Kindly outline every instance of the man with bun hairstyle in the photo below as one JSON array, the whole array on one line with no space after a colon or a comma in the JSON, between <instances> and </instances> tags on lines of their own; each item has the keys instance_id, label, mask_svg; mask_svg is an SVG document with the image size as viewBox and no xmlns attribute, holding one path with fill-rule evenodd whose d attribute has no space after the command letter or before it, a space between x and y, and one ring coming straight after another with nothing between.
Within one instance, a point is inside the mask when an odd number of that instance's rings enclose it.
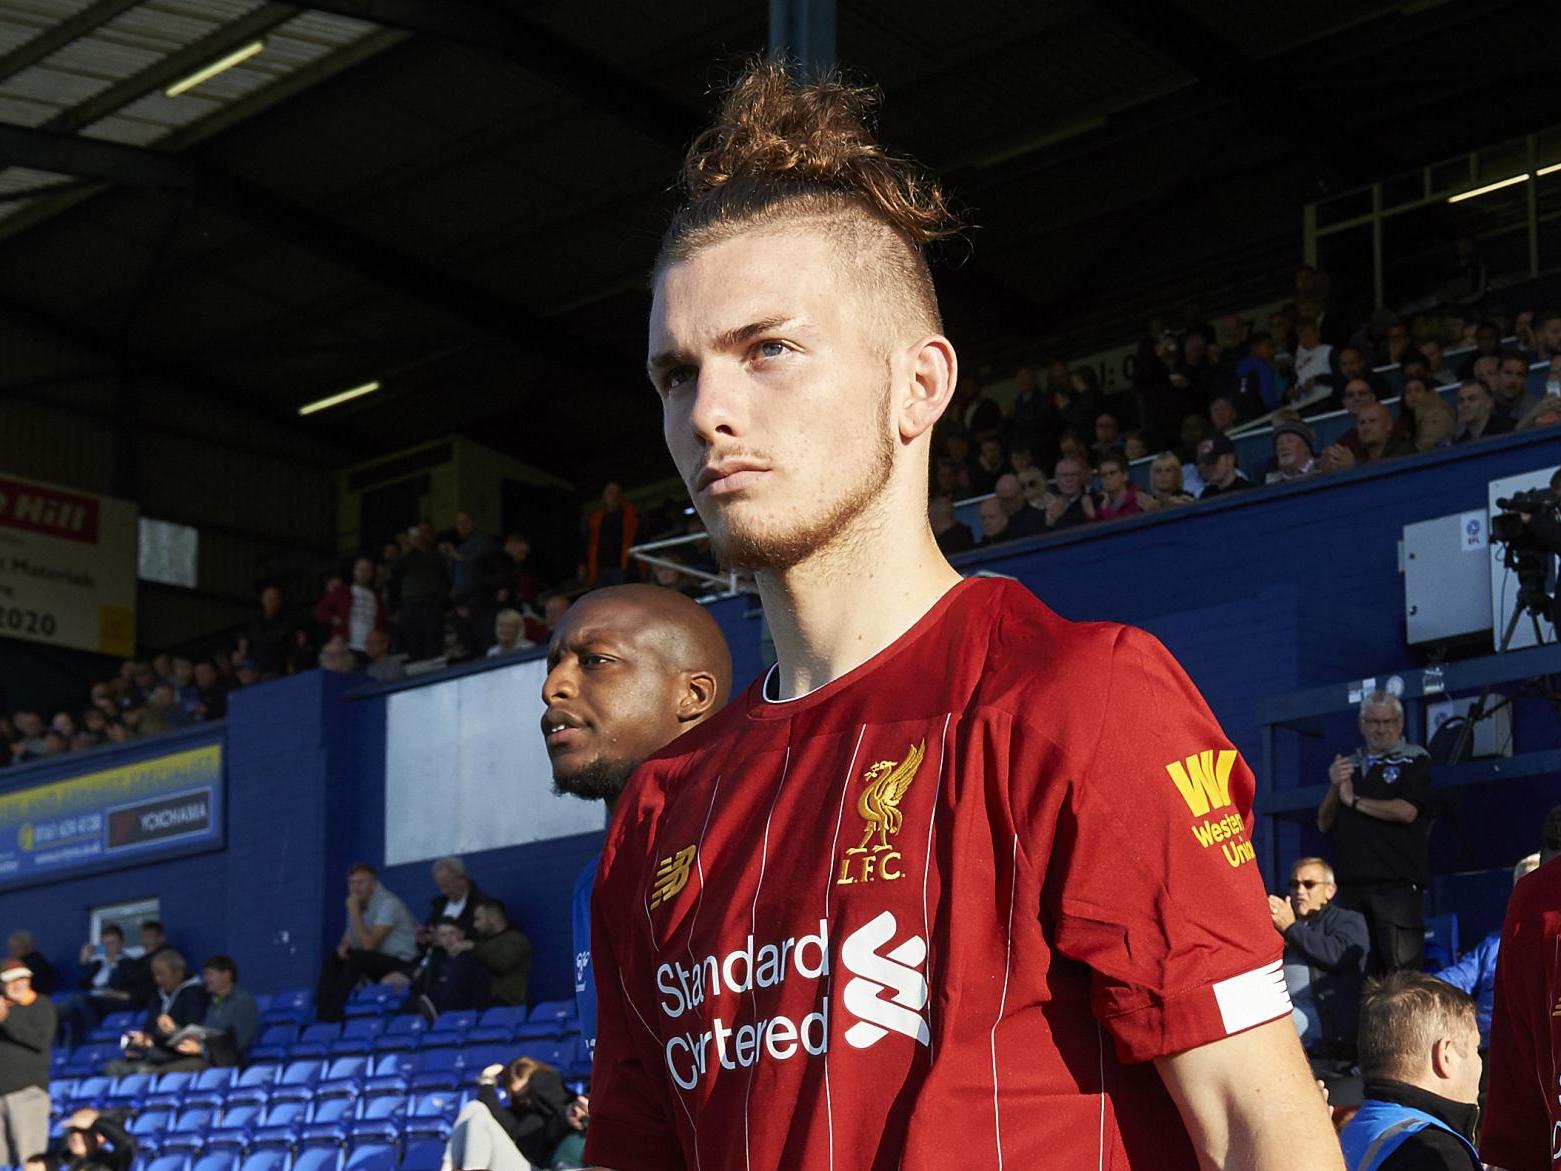
<instances>
[{"instance_id":1,"label":"man with bun hairstyle","mask_svg":"<svg viewBox=\"0 0 1561 1171\"><path fill-rule=\"evenodd\" d=\"M592 918L600 1011L587 1161L618 1171L884 1171L940 1168L1338 1169L1342 1159L1298 1043L1250 836L1253 777L1169 653L1148 635L1124 626L1065 622L1013 580L962 579L938 551L925 511L931 436L959 381L955 350L942 331L925 248L958 230L936 183L874 142L867 128L872 94L833 78L804 86L766 63L737 79L714 126L691 147L683 177L688 203L671 221L654 271L648 370L663 404L665 440L723 564L754 573L779 661L721 712L644 762L623 793L604 847Z\"/></svg>"}]
</instances>

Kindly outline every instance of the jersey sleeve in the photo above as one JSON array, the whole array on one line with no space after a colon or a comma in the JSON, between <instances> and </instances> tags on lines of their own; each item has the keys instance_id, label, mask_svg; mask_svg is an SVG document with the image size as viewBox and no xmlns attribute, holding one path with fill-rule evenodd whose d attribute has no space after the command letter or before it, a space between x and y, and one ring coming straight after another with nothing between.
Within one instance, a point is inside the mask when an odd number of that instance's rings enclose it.
<instances>
[{"instance_id":1,"label":"jersey sleeve","mask_svg":"<svg viewBox=\"0 0 1561 1171\"><path fill-rule=\"evenodd\" d=\"M584 1159L589 1165L620 1171L686 1171L671 1111L673 1107L658 1038L627 990L631 986L653 987L653 973L636 964L630 924L636 908L632 884L612 862L609 850L591 900L591 965L599 976L596 989L596 1034L591 1089L591 1116Z\"/></svg>"},{"instance_id":2,"label":"jersey sleeve","mask_svg":"<svg viewBox=\"0 0 1561 1171\"><path fill-rule=\"evenodd\" d=\"M1272 925L1252 843L1253 775L1229 741L1194 686L1163 646L1142 631L1122 627L1112 647L1103 724L1093 745L1069 757L1069 788L1058 817L1049 886L1059 950L1092 970L1092 1010L1111 1034L1122 1060L1143 1061L1196 1047L1289 1014L1290 1004L1281 969L1282 940Z\"/></svg>"},{"instance_id":3,"label":"jersey sleeve","mask_svg":"<svg viewBox=\"0 0 1561 1171\"><path fill-rule=\"evenodd\" d=\"M1519 883L1504 925L1498 955L1488 1057L1489 1081L1480 1139L1480 1157L1492 1165L1515 1171L1548 1171L1551 1167L1551 1124L1539 1048L1550 1039L1551 1021L1547 1008L1541 926L1528 907L1524 885L1532 876Z\"/></svg>"}]
</instances>

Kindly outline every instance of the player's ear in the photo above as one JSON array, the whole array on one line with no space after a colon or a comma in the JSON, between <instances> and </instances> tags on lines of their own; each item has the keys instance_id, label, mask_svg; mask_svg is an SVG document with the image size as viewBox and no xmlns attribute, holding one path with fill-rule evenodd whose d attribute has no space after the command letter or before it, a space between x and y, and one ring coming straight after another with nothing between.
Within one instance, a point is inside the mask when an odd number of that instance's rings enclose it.
<instances>
[{"instance_id":1,"label":"player's ear","mask_svg":"<svg viewBox=\"0 0 1561 1171\"><path fill-rule=\"evenodd\" d=\"M695 721L711 713L716 701L718 692L716 679L711 673L702 671L688 671L683 674L682 680L683 686L677 710L679 722Z\"/></svg>"},{"instance_id":2,"label":"player's ear","mask_svg":"<svg viewBox=\"0 0 1561 1171\"><path fill-rule=\"evenodd\" d=\"M935 334L922 338L902 354L905 370L900 380L903 389L898 402L899 413L897 421L901 440L910 442L931 429L939 420L952 399L957 381L957 358L952 344L943 336Z\"/></svg>"}]
</instances>

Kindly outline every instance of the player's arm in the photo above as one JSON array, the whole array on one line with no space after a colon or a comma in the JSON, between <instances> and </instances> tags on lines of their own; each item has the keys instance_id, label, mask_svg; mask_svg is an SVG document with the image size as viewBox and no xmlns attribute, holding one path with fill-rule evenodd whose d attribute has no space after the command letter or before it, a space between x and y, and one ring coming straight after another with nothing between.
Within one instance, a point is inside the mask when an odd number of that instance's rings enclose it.
<instances>
[{"instance_id":1,"label":"player's arm","mask_svg":"<svg viewBox=\"0 0 1561 1171\"><path fill-rule=\"evenodd\" d=\"M1289 1018L1282 1018L1184 1052L1156 1059L1155 1064L1181 1115L1203 1168L1235 1171L1285 1171L1302 1166L1312 1171L1327 1171L1344 1166L1340 1147Z\"/></svg>"}]
</instances>

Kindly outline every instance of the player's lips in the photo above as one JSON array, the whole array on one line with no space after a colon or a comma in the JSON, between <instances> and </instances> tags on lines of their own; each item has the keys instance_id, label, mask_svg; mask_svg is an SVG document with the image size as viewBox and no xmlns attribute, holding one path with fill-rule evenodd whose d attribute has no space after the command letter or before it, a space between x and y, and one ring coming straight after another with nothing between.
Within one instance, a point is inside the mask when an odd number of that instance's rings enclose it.
<instances>
[{"instance_id":1,"label":"player's lips","mask_svg":"<svg viewBox=\"0 0 1561 1171\"><path fill-rule=\"evenodd\" d=\"M556 748L566 747L571 743L583 738L586 734L586 725L584 721L570 712L557 708L549 708L542 717L541 726L547 748L550 752Z\"/></svg>"},{"instance_id":2,"label":"player's lips","mask_svg":"<svg viewBox=\"0 0 1561 1171\"><path fill-rule=\"evenodd\" d=\"M695 480L695 490L714 495L722 495L738 491L759 479L768 469L759 462L743 459L731 459L716 462L701 470Z\"/></svg>"}]
</instances>

